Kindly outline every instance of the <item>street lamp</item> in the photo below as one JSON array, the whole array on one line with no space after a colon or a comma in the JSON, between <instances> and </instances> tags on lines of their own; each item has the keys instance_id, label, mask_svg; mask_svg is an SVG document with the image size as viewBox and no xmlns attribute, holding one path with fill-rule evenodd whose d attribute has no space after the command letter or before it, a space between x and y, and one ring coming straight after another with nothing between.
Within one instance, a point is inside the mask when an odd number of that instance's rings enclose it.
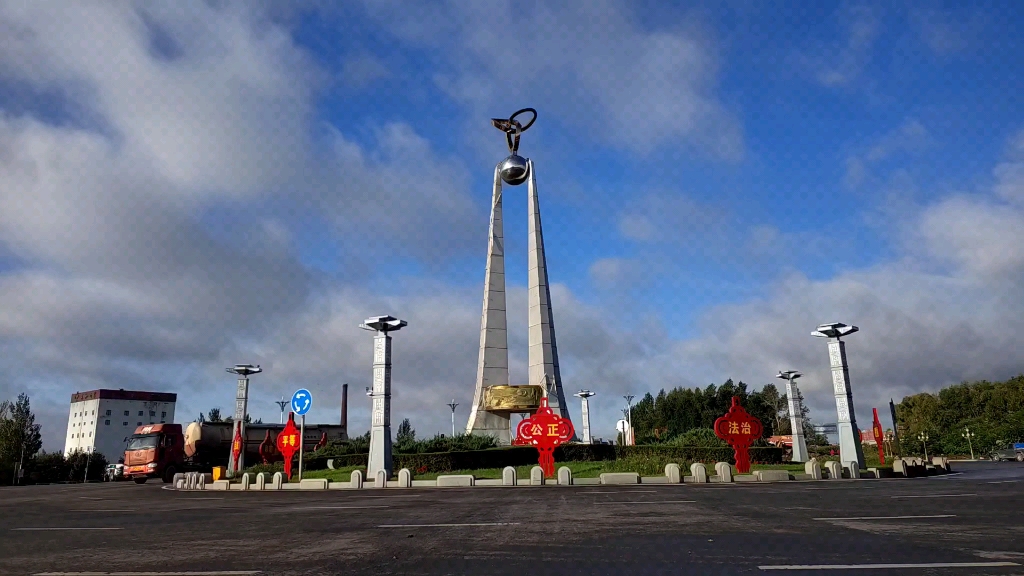
<instances>
[{"instance_id":1,"label":"street lamp","mask_svg":"<svg viewBox=\"0 0 1024 576\"><path fill-rule=\"evenodd\" d=\"M592 444L590 428L589 407L589 398L595 395L594 392L587 390L581 390L573 395L581 398L582 405L583 437L583 444Z\"/></svg>"},{"instance_id":2,"label":"street lamp","mask_svg":"<svg viewBox=\"0 0 1024 576\"><path fill-rule=\"evenodd\" d=\"M962 437L968 440L971 455L971 459L974 460L975 458L973 448L972 440L975 434L971 432L967 426L965 426Z\"/></svg>"},{"instance_id":3,"label":"street lamp","mask_svg":"<svg viewBox=\"0 0 1024 576\"><path fill-rule=\"evenodd\" d=\"M454 439L455 435L455 412L458 405L454 399L446 405L451 409L451 414L452 436Z\"/></svg>"},{"instance_id":4,"label":"street lamp","mask_svg":"<svg viewBox=\"0 0 1024 576\"><path fill-rule=\"evenodd\" d=\"M922 442L923 446L925 462L928 460L927 447L927 442L929 438L928 434L926 432L922 432L918 434L918 439Z\"/></svg>"},{"instance_id":5,"label":"street lamp","mask_svg":"<svg viewBox=\"0 0 1024 576\"><path fill-rule=\"evenodd\" d=\"M627 445L635 445L635 433L632 425L631 416L631 403L635 396L633 395L624 395L623 397L626 401L627 407L626 415L628 427L627 436L628 434Z\"/></svg>"},{"instance_id":6,"label":"street lamp","mask_svg":"<svg viewBox=\"0 0 1024 576\"><path fill-rule=\"evenodd\" d=\"M793 450L791 458L791 462L804 462L808 460L808 455L803 428L802 405L798 390L794 381L803 375L795 370L788 370L779 372L776 377L787 381L787 394L791 425L792 444Z\"/></svg>"},{"instance_id":7,"label":"street lamp","mask_svg":"<svg viewBox=\"0 0 1024 576\"><path fill-rule=\"evenodd\" d=\"M279 406L280 412L279 424L283 424L283 415L287 406L291 403L283 397L278 401L274 402Z\"/></svg>"},{"instance_id":8,"label":"street lamp","mask_svg":"<svg viewBox=\"0 0 1024 576\"><path fill-rule=\"evenodd\" d=\"M238 364L231 368L226 368L226 371L237 375L236 404L233 422L232 439L232 449L226 472L227 478L233 478L236 472L244 469L246 439L245 426L245 419L247 411L249 376L255 374L261 373L263 369L258 365L254 366L250 364Z\"/></svg>"}]
</instances>

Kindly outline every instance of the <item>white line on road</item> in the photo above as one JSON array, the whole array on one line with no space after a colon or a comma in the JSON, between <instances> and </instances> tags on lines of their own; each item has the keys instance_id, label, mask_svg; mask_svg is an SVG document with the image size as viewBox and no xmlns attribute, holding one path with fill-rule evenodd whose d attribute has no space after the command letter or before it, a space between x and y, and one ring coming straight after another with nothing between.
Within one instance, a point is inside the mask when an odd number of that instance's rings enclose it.
<instances>
[{"instance_id":1,"label":"white line on road","mask_svg":"<svg viewBox=\"0 0 1024 576\"><path fill-rule=\"evenodd\" d=\"M95 500L103 500L103 498L95 497L87 497L79 496L78 498L82 499Z\"/></svg>"},{"instance_id":2,"label":"white line on road","mask_svg":"<svg viewBox=\"0 0 1024 576\"><path fill-rule=\"evenodd\" d=\"M122 509L70 509L69 512L135 512L138 510Z\"/></svg>"},{"instance_id":3,"label":"white line on road","mask_svg":"<svg viewBox=\"0 0 1024 576\"><path fill-rule=\"evenodd\" d=\"M923 495L904 495L890 496L894 499L913 498L930 498L953 497L975 496L978 494L972 493L964 493L962 494L945 494Z\"/></svg>"},{"instance_id":4,"label":"white line on road","mask_svg":"<svg viewBox=\"0 0 1024 576\"><path fill-rule=\"evenodd\" d=\"M42 528L13 528L10 530L19 531L53 531L76 530L122 530L125 528L119 527L44 527Z\"/></svg>"},{"instance_id":5,"label":"white line on road","mask_svg":"<svg viewBox=\"0 0 1024 576\"><path fill-rule=\"evenodd\" d=\"M902 519L919 519L942 518L947 518L956 517L956 515L950 514L943 514L939 515L911 515L889 516L861 517L829 518L824 517L820 518L813 518L813 520L820 521L835 521L858 520L879 520Z\"/></svg>"},{"instance_id":6,"label":"white line on road","mask_svg":"<svg viewBox=\"0 0 1024 576\"><path fill-rule=\"evenodd\" d=\"M54 572L38 573L33 576L249 576L262 573L258 571L185 571L183 572Z\"/></svg>"},{"instance_id":7,"label":"white line on road","mask_svg":"<svg viewBox=\"0 0 1024 576\"><path fill-rule=\"evenodd\" d=\"M600 501L592 503L594 504L659 504L682 503L696 503L696 501L690 500L672 500L670 501Z\"/></svg>"},{"instance_id":8,"label":"white line on road","mask_svg":"<svg viewBox=\"0 0 1024 576\"><path fill-rule=\"evenodd\" d=\"M590 494L608 494L631 493L657 493L657 490L624 490L620 491L581 491L581 493Z\"/></svg>"},{"instance_id":9,"label":"white line on road","mask_svg":"<svg viewBox=\"0 0 1024 576\"><path fill-rule=\"evenodd\" d=\"M194 500L198 501L203 500L223 500L223 497L197 497L183 496L178 499L181 500L186 500L190 501Z\"/></svg>"},{"instance_id":10,"label":"white line on road","mask_svg":"<svg viewBox=\"0 0 1024 576\"><path fill-rule=\"evenodd\" d=\"M1011 483L1015 483L1020 481L1018 480L1006 480L1004 481L997 481L987 482L987 484L994 484Z\"/></svg>"},{"instance_id":11,"label":"white line on road","mask_svg":"<svg viewBox=\"0 0 1024 576\"><path fill-rule=\"evenodd\" d=\"M515 522L495 522L491 523L457 523L435 524L392 524L378 525L377 528L410 528L433 527L469 527L492 526L505 526L518 525L521 523Z\"/></svg>"},{"instance_id":12,"label":"white line on road","mask_svg":"<svg viewBox=\"0 0 1024 576\"><path fill-rule=\"evenodd\" d=\"M909 564L861 564L839 565L771 565L758 567L761 571L774 570L847 570L882 569L943 568L972 568L1020 566L1020 564L1011 562L984 562L970 563L931 563Z\"/></svg>"},{"instance_id":13,"label":"white line on road","mask_svg":"<svg viewBox=\"0 0 1024 576\"><path fill-rule=\"evenodd\" d=\"M316 510L339 509L373 509L390 508L390 506L384 505L356 505L354 506L321 506L299 507L285 507L285 510Z\"/></svg>"}]
</instances>

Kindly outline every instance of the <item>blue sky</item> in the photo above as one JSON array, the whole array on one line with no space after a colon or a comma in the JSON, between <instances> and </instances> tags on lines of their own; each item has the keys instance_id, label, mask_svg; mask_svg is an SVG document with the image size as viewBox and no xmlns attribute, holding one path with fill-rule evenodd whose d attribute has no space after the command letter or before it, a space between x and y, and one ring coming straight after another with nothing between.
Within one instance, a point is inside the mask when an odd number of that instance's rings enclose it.
<instances>
[{"instance_id":1,"label":"blue sky","mask_svg":"<svg viewBox=\"0 0 1024 576\"><path fill-rule=\"evenodd\" d=\"M364 317L391 312L411 322L396 340L396 418L408 415L422 434L447 429L447 400L472 400L492 166L507 153L502 136L488 121L528 105L540 111L520 150L536 162L565 387L595 389L592 410L597 435L611 436L621 394L741 379L759 388L780 369L797 368L815 421L834 421L824 345L808 334L820 322L841 321L862 326L849 345L857 411L862 424L888 399L973 378L1001 379L1019 373L1020 331L1001 329L1003 319L1021 311L1024 154L1020 36L1024 11L1016 3L782 4L760 7L738 2L673 5L604 1L581 3L431 2L415 8L399 2L307 3L10 4L0 10L0 24L15 40L0 49L0 295L10 304L0 311L1 397L31 390L52 449L63 435L68 395L81 389L116 387L177 391L181 420L214 406L229 407L233 388L222 367L244 361L264 364L252 405L256 416L276 417L272 400L302 385L329 399L344 380L359 390L369 379L369 341L355 327ZM504 196L513 380L525 378L526 188ZM325 402L312 417L332 419L337 403ZM355 402L355 432L366 408Z\"/></svg>"}]
</instances>

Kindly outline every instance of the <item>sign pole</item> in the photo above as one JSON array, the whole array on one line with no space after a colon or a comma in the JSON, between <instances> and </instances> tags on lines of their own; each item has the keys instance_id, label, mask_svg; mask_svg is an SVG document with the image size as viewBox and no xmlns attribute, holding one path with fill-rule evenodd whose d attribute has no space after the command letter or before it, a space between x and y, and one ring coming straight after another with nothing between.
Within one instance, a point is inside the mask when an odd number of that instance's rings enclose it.
<instances>
[{"instance_id":1,"label":"sign pole","mask_svg":"<svg viewBox=\"0 0 1024 576\"><path fill-rule=\"evenodd\" d=\"M299 450L298 473L298 477L301 483L302 478L304 442L304 433L305 415L303 414L300 420L300 427Z\"/></svg>"}]
</instances>

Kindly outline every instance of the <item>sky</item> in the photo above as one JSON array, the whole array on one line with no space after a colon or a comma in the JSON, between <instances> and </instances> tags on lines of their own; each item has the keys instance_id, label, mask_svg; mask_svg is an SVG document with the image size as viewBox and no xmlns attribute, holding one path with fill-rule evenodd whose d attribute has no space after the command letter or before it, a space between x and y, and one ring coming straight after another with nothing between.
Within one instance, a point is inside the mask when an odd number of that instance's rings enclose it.
<instances>
[{"instance_id":1,"label":"sky","mask_svg":"<svg viewBox=\"0 0 1024 576\"><path fill-rule=\"evenodd\" d=\"M420 437L449 432L453 398L458 428L465 427L475 376L493 166L507 154L503 136L488 121L531 106L540 114L519 148L536 166L563 383L567 393L590 388L593 434L612 438L624 395L742 380L755 390L795 368L814 422L835 422L826 344L810 334L819 323L842 322L861 328L846 340L856 416L869 429L872 407L965 380L1000 380L1023 373L1024 249L1024 8L1018 2L725 3L469 1L408 2L62 2L0 2L0 246L0 399L29 393L48 450L62 449L71 393L102 387L177 392L177 422L188 422L213 407L232 412L235 381L224 367L259 363L265 371L252 379L249 407L254 417L278 421L276 400L304 386L314 394L311 421L336 422L341 383L350 383L350 433L368 430L372 335L357 328L366 317L391 314L409 322L393 339L393 423L408 417ZM526 187L505 189L504 205L511 381L526 382ZM580 406L573 397L569 409L578 425Z\"/></svg>"}]
</instances>

